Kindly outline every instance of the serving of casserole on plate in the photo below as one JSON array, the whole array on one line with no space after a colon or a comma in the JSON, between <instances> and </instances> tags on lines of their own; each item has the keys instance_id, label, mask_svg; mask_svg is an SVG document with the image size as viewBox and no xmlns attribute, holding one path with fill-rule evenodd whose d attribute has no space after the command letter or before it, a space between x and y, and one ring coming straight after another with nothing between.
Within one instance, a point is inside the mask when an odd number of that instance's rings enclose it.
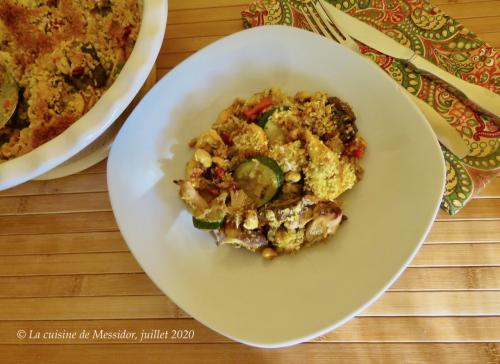
<instances>
[{"instance_id":1,"label":"serving of casserole on plate","mask_svg":"<svg viewBox=\"0 0 500 364\"><path fill-rule=\"evenodd\" d=\"M15 81L14 85L17 89L17 106L11 117L0 127L0 176L0 189L6 188L42 174L73 156L104 132L125 108L139 90L151 70L162 42L167 18L167 2L162 0L125 0L121 1L99 0L5 0L0 3L0 67L3 73Z\"/></svg>"},{"instance_id":2,"label":"serving of casserole on plate","mask_svg":"<svg viewBox=\"0 0 500 364\"><path fill-rule=\"evenodd\" d=\"M212 231L219 245L227 244L260 252L268 260L279 254L296 252L302 248L324 240L335 233L340 224L347 218L340 206L339 197L359 181L363 171L358 162L364 154L366 145L363 139L357 135L356 118L350 106L336 97L332 97L323 92L297 92L294 97L288 96L277 87L256 94L246 100L238 99L220 113L212 127L189 143L196 150L186 166L185 179L174 181L180 186L180 195L193 216L193 223L196 228Z\"/></svg>"}]
</instances>

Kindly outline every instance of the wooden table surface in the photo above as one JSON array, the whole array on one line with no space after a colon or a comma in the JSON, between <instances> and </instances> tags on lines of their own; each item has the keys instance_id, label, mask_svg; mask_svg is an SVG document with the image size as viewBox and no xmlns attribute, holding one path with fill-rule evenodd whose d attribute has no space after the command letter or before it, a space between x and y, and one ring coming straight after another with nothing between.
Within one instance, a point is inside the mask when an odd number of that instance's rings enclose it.
<instances>
[{"instance_id":1,"label":"wooden table surface","mask_svg":"<svg viewBox=\"0 0 500 364\"><path fill-rule=\"evenodd\" d=\"M244 346L216 334L185 314L157 289L131 255L118 230L109 202L106 183L106 163L104 162L70 177L48 181L33 181L0 193L0 363L178 363L257 363L352 362L369 360L381 362L500 362L500 177L496 180L456 216L450 217L441 211L418 255L399 279L378 301L361 314L337 330L311 342L284 349L264 350ZM166 40L157 63L159 77L197 49L242 28L239 12L245 7L246 0L171 0ZM500 46L500 1L462 0L433 0L434 4L463 23L493 45ZM154 339L142 344L123 334L155 329L172 333L192 330L193 339ZM108 338L92 338L94 330L124 336Z\"/></svg>"}]
</instances>

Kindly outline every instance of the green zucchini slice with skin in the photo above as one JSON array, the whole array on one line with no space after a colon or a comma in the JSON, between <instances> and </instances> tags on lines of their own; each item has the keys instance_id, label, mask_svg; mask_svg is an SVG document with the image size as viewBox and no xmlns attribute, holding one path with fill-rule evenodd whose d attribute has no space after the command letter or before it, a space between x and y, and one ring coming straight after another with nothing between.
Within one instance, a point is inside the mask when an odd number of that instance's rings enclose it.
<instances>
[{"instance_id":1,"label":"green zucchini slice with skin","mask_svg":"<svg viewBox=\"0 0 500 364\"><path fill-rule=\"evenodd\" d=\"M217 221L211 222L213 221L207 221L199 219L198 219L193 216L192 218L193 226L197 228L203 230L214 230L220 228L222 225L224 220Z\"/></svg>"},{"instance_id":2,"label":"green zucchini slice with skin","mask_svg":"<svg viewBox=\"0 0 500 364\"><path fill-rule=\"evenodd\" d=\"M282 186L284 178L283 172L275 160L265 156L257 156L246 160L237 167L233 175L234 178L239 185L251 199L255 201L257 207L259 207L270 201L275 196Z\"/></svg>"},{"instance_id":3,"label":"green zucchini slice with skin","mask_svg":"<svg viewBox=\"0 0 500 364\"><path fill-rule=\"evenodd\" d=\"M274 108L267 111L262 114L258 121L258 125L263 128L271 143L283 143L285 136L283 132L279 126L272 120L272 116L275 112L288 111L289 107L285 105L284 107Z\"/></svg>"},{"instance_id":4,"label":"green zucchini slice with skin","mask_svg":"<svg viewBox=\"0 0 500 364\"><path fill-rule=\"evenodd\" d=\"M283 107L273 108L263 113L262 114L259 119L258 121L258 125L263 128L265 129L266 125L270 120L270 118L275 112L286 111L290 110L291 109L287 106L281 106Z\"/></svg>"}]
</instances>

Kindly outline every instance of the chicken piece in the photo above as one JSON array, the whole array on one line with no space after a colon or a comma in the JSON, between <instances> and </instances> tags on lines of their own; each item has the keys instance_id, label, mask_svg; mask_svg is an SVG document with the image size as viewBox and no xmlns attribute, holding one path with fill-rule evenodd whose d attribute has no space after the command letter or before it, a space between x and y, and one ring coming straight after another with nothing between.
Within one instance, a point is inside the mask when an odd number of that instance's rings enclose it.
<instances>
[{"instance_id":1,"label":"chicken piece","mask_svg":"<svg viewBox=\"0 0 500 364\"><path fill-rule=\"evenodd\" d=\"M316 196L321 199L332 201L345 191L353 187L357 180L355 166L345 157L341 157L339 154L332 151L327 147L315 136L310 132L306 130L304 134L306 141L306 149L309 156L310 160L307 166L304 170L305 176L305 186Z\"/></svg>"}]
</instances>

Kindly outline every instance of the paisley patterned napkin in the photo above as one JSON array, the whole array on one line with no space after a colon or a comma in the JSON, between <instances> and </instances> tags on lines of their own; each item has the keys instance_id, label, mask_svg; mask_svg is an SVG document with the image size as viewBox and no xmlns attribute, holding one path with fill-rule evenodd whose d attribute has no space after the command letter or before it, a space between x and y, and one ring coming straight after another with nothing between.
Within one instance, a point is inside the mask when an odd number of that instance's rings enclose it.
<instances>
[{"instance_id":1,"label":"paisley patterned napkin","mask_svg":"<svg viewBox=\"0 0 500 364\"><path fill-rule=\"evenodd\" d=\"M456 20L448 16L425 0L328 0L335 6L385 33L456 76L485 87L500 94L500 50L492 48ZM375 62L395 80L405 87L408 91L430 104L436 110L459 132L471 151L464 159L459 159L443 146L441 147L445 158L447 171L446 188L441 207L451 215L456 213L489 182L500 173L500 127L495 124L491 118L466 106L445 88L413 69L360 43L361 52ZM242 12L244 26L250 27L268 24L282 24L309 29L301 10L303 6L312 0L253 0L246 11Z\"/></svg>"}]
</instances>

